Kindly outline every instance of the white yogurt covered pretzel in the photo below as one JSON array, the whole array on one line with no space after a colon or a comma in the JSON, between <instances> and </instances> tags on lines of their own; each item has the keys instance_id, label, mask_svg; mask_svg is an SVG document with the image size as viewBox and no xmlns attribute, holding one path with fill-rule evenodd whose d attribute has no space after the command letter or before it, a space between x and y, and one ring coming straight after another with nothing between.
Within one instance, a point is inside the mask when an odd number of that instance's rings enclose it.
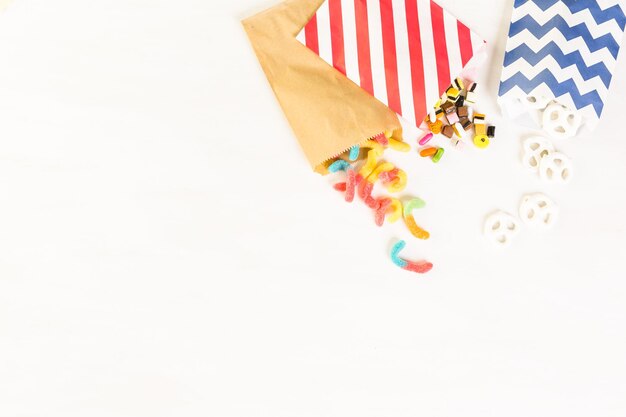
<instances>
[{"instance_id":1,"label":"white yogurt covered pretzel","mask_svg":"<svg viewBox=\"0 0 626 417\"><path fill-rule=\"evenodd\" d=\"M549 198L543 194L538 193L524 196L520 205L519 214L523 223L534 228L547 229L554 225L558 218L559 212L558 206Z\"/></svg>"},{"instance_id":2,"label":"white yogurt covered pretzel","mask_svg":"<svg viewBox=\"0 0 626 417\"><path fill-rule=\"evenodd\" d=\"M490 241L498 245L505 247L509 245L514 237L519 233L521 226L519 220L510 214L502 211L499 211L492 214L486 219L484 227L484 236Z\"/></svg>"},{"instance_id":3,"label":"white yogurt covered pretzel","mask_svg":"<svg viewBox=\"0 0 626 417\"><path fill-rule=\"evenodd\" d=\"M560 139L575 137L582 123L582 117L579 112L573 111L562 105L557 103L553 103L546 108L543 114L543 130L553 138Z\"/></svg>"}]
</instances>

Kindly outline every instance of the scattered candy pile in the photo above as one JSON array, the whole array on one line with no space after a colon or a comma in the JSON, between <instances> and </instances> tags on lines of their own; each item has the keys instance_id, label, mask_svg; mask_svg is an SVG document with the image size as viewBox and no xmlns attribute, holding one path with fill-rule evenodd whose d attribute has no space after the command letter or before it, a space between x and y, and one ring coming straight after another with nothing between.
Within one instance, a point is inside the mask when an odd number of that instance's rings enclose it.
<instances>
[{"instance_id":1,"label":"scattered candy pile","mask_svg":"<svg viewBox=\"0 0 626 417\"><path fill-rule=\"evenodd\" d=\"M330 173L345 173L345 181L337 183L333 187L338 191L344 193L345 202L353 202L356 196L373 210L375 224L380 227L386 222L394 223L403 218L408 229L415 238L428 241L430 234L417 224L413 212L426 206L422 199L414 198L404 204L398 199L387 196L375 197L372 194L377 183L381 183L391 195L405 190L407 183L407 174L392 163L382 160L383 153L388 148L403 152L409 152L411 148L409 144L393 137L392 133L385 133L349 150L344 154L328 163L327 168ZM487 126L485 114L476 113L473 107L476 103L476 83L469 83L466 88L464 81L458 77L434 107L434 111L427 115L422 126L430 130L418 141L420 146L426 146L435 136L440 134L451 140L453 148L461 148L465 142L461 141L474 129L473 144L482 150L490 145L490 138L495 138L495 126ZM504 213L500 213L485 227L498 243L508 243L510 234L517 231L517 226L512 230L507 226L512 223L504 220ZM391 260L401 268L418 273L426 273L434 267L428 262L410 262L399 258L398 254L406 245L405 241L401 241L392 249ZM420 150L420 156L431 158L434 163L438 163L446 152L442 147L428 146Z\"/></svg>"},{"instance_id":2,"label":"scattered candy pile","mask_svg":"<svg viewBox=\"0 0 626 417\"><path fill-rule=\"evenodd\" d=\"M474 129L473 143L477 147L483 149L488 147L490 143L490 138L495 138L496 126L486 125L486 115L475 112L473 107L476 103L476 83L469 83L466 89L465 82L458 77L434 106L434 111L425 117L423 126L431 132L419 140L419 145L424 146L436 135L441 134L451 140L451 145L455 148L462 148L464 144L463 139ZM435 151L427 150L425 154L419 153L424 157L432 157L433 162L437 163L443 155L443 149L438 154L439 148L435 148Z\"/></svg>"},{"instance_id":3,"label":"scattered candy pile","mask_svg":"<svg viewBox=\"0 0 626 417\"><path fill-rule=\"evenodd\" d=\"M404 204L401 200L388 196L374 197L372 194L377 183L381 183L389 194L396 194L401 192L406 188L408 180L406 172L400 169L390 162L381 160L385 149L389 148L403 152L410 152L410 144L398 140L392 137L392 133L385 133L359 146L353 147L343 155L329 162L327 166L329 173L345 173L346 180L333 185L336 190L344 193L344 197L347 202L352 202L357 195L367 206L373 210L375 224L380 227L384 225L385 220L390 223L394 223L403 218L408 229L417 239L426 240L430 238L430 234L416 223L413 211L424 208L426 204L422 199L414 198ZM433 264L426 262L410 262L400 259L397 255L406 243L402 240L402 245L392 253L392 260L403 269L418 273L425 273L431 271Z\"/></svg>"}]
</instances>

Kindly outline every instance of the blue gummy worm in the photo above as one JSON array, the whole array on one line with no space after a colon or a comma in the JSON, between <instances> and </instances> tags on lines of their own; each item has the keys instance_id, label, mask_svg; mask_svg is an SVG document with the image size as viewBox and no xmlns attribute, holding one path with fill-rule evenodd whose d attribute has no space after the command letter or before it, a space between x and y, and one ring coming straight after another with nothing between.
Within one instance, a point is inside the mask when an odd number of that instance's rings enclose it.
<instances>
[{"instance_id":1,"label":"blue gummy worm","mask_svg":"<svg viewBox=\"0 0 626 417\"><path fill-rule=\"evenodd\" d=\"M408 262L404 260L399 257L399 253L403 250L406 245L405 241L402 240L400 241L394 245L391 251L391 259L395 265L396 265L401 268L405 268L408 264Z\"/></svg>"},{"instance_id":2,"label":"blue gummy worm","mask_svg":"<svg viewBox=\"0 0 626 417\"><path fill-rule=\"evenodd\" d=\"M339 171L346 171L351 165L347 162L343 160L337 160L328 167L328 171L331 173L335 173Z\"/></svg>"},{"instance_id":3,"label":"blue gummy worm","mask_svg":"<svg viewBox=\"0 0 626 417\"><path fill-rule=\"evenodd\" d=\"M352 161L356 161L359 155L360 151L360 147L358 144L350 149L349 158Z\"/></svg>"}]
</instances>

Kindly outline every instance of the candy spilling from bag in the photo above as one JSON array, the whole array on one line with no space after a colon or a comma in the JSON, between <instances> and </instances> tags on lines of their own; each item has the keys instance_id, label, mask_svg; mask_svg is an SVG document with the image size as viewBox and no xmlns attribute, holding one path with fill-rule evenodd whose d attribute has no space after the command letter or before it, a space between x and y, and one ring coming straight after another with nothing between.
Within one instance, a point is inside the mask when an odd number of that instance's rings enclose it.
<instances>
[{"instance_id":1,"label":"candy spilling from bag","mask_svg":"<svg viewBox=\"0 0 626 417\"><path fill-rule=\"evenodd\" d=\"M451 140L451 145L455 148L462 148L464 144L463 139L471 135L471 140L477 148L484 149L488 147L491 139L495 137L496 126L486 124L486 115L474 111L477 98L477 84L473 82L467 82L458 77L450 86L435 105L433 110L424 120L422 127L429 130L433 134L440 134ZM433 136L428 134L418 142L424 146ZM431 154L421 156L433 156L433 162L439 162L441 155Z\"/></svg>"},{"instance_id":2,"label":"candy spilling from bag","mask_svg":"<svg viewBox=\"0 0 626 417\"><path fill-rule=\"evenodd\" d=\"M432 0L319 0L319 7L302 30L297 34L296 39L327 63L414 126L430 133L419 142L422 147L436 135L440 135L452 148L461 149L466 138L480 148L486 148L495 134L495 127L486 125L485 116L475 111L476 87L475 83L465 83L462 78L474 78L486 57L485 41L468 27ZM359 166L348 169L345 182L337 183L334 188L346 193L346 201L352 201L356 195L374 210L375 222L380 225L384 223L386 213L391 212L391 219L396 218L398 207L402 208L402 204L387 197L376 199L371 196L371 191L379 179L392 194L406 185L406 173L384 162L379 164L379 149L370 147L366 153L361 152L360 161L356 161L356 148L339 158ZM418 226L411 212L412 202L404 204L403 217L411 233L419 239L427 239L430 235ZM405 152L411 151L409 144L387 135L377 137L371 141L383 147ZM429 155L433 163L439 163L445 155L444 146L437 146Z\"/></svg>"},{"instance_id":3,"label":"candy spilling from bag","mask_svg":"<svg viewBox=\"0 0 626 417\"><path fill-rule=\"evenodd\" d=\"M391 196L405 190L408 183L407 173L390 162L382 159L385 150L392 149L402 152L410 151L409 144L393 137L393 132L387 132L361 145L351 148L338 157L326 163L328 172L332 174L344 173L345 180L337 183L333 187L338 191L344 194L345 201L350 203L354 201L356 196L368 207L372 210L374 221L377 226L382 227L385 222L394 223L402 218L409 232L418 240L426 240L430 239L430 233L417 224L414 212L427 206L424 200L414 197L404 202ZM392 262L406 270L418 273L425 273L430 271L434 265L428 262L411 262L403 260L397 256L405 244L402 240L402 247L396 247L392 253ZM387 195L374 196L373 192L378 182L386 189Z\"/></svg>"},{"instance_id":4,"label":"candy spilling from bag","mask_svg":"<svg viewBox=\"0 0 626 417\"><path fill-rule=\"evenodd\" d=\"M364 139L379 130L394 129L399 123L393 111L427 133L418 140L422 157L439 164L445 154L444 146L432 145L438 135L453 149L461 149L468 140L481 150L489 147L497 130L476 107L477 84L466 79L475 80L477 72L486 57L485 41L432 0L295 0L285 3L285 14L299 21L283 32L296 35L298 42L365 91L351 91L347 85L332 75L323 73L324 68L302 53L296 71L282 71L283 64L265 70L269 80L285 88L274 88L285 109L298 106L288 117L313 166L353 144L354 137ZM504 61L498 100L504 114L510 118L527 117L535 127L542 127L552 138L568 138L576 135L582 126L593 129L600 119L609 88L626 22L619 0L515 0ZM345 180L334 185L348 203L357 198L372 210L375 223L379 226L402 219L415 239L426 240L431 235L417 224L413 213L426 205L422 200L414 198L404 202L391 196L404 190L408 183L407 173L381 158L386 148L409 152L411 146L389 133L374 138L321 165L320 171L344 176ZM524 143L524 165L547 182L566 184L572 179L573 163L543 138L534 138ZM553 224L557 212L553 201L540 194L525 196L519 211L523 223L545 228ZM513 216L501 211L487 218L484 231L489 239L504 247L518 234L522 224ZM374 97L380 101L359 107L352 117L337 118L332 106L319 106L312 97L326 97L320 103L340 102L341 98L359 98L343 104L350 109ZM411 262L398 257L406 242L400 241L391 251L391 260L402 269L423 273L433 268L429 262ZM312 106L333 123L324 123L328 128L323 136L309 123ZM291 77L303 73L313 75L300 77L303 88L294 88ZM373 196L378 182L386 188L387 195ZM274 62L257 49L262 65ZM285 43L273 53L277 55L292 45ZM289 49L286 59L303 51ZM324 85L323 94L316 94L320 82ZM247 27L249 33L259 27L258 23ZM255 39L269 39L261 32ZM273 20L267 27L275 28ZM377 108L382 102L387 108Z\"/></svg>"},{"instance_id":5,"label":"candy spilling from bag","mask_svg":"<svg viewBox=\"0 0 626 417\"><path fill-rule=\"evenodd\" d=\"M408 181L406 172L382 158L385 150L390 149L402 152L408 152L412 149L409 144L393 136L393 132L387 132L352 148L325 163L326 170L332 174L343 172L346 180L334 184L335 190L343 193L346 202L353 202L356 197L372 210L375 224L380 227L386 222L394 223L402 217L409 232L418 240L429 240L430 233L418 225L412 211L424 208L426 203L417 197L404 202L389 195L373 196L373 192L377 183L383 185L389 194L397 194L406 188ZM487 148L495 135L495 126L486 124L486 116L473 110L477 100L477 84L457 77L435 105L432 112L425 117L421 128L426 130L425 135L418 140L418 145L425 146L437 136L449 140L451 146L459 150L464 144L463 139L470 137L475 146L481 149ZM433 163L439 163L446 152L441 146L428 146L420 150L419 155L424 158L431 158ZM421 265L429 265L429 268L403 268L411 271L423 273L432 270L432 263L417 263ZM403 264L397 257L392 259L398 265Z\"/></svg>"}]
</instances>

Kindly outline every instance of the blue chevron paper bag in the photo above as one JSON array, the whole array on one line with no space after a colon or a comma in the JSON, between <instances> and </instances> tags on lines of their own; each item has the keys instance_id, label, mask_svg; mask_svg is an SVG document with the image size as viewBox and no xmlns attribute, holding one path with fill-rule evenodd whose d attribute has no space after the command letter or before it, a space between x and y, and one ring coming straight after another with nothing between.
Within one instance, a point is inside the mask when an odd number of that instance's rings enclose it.
<instances>
[{"instance_id":1,"label":"blue chevron paper bag","mask_svg":"<svg viewBox=\"0 0 626 417\"><path fill-rule=\"evenodd\" d=\"M506 50L498 100L505 114L514 119L524 114L539 117L532 112L538 108L528 104L536 102L537 98L555 101L580 114L585 125L591 130L596 126L601 116L622 41L626 24L626 18L619 0L515 0Z\"/></svg>"}]
</instances>

